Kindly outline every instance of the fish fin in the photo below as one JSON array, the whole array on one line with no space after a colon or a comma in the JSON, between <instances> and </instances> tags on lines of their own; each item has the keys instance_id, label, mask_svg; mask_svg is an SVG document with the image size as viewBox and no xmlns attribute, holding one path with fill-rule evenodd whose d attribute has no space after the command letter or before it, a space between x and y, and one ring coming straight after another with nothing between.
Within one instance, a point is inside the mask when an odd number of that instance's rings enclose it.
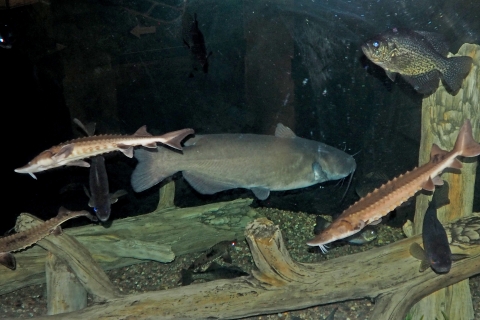
<instances>
[{"instance_id":1,"label":"fish fin","mask_svg":"<svg viewBox=\"0 0 480 320\"><path fill-rule=\"evenodd\" d=\"M88 198L91 198L91 196L88 189L84 186L86 185L83 185L83 189Z\"/></svg>"},{"instance_id":2,"label":"fish fin","mask_svg":"<svg viewBox=\"0 0 480 320\"><path fill-rule=\"evenodd\" d=\"M430 267L430 262L429 264L428 260L422 260L419 268L419 272L424 272L426 270Z\"/></svg>"},{"instance_id":3,"label":"fish fin","mask_svg":"<svg viewBox=\"0 0 480 320\"><path fill-rule=\"evenodd\" d=\"M475 141L472 134L472 129L471 125L470 120L466 119L458 134L457 140L456 140L454 148L455 151L460 151L460 155L466 157L472 157L480 155L480 144Z\"/></svg>"},{"instance_id":4,"label":"fish fin","mask_svg":"<svg viewBox=\"0 0 480 320\"><path fill-rule=\"evenodd\" d=\"M36 176L32 173L28 173L30 176L36 180L37 180Z\"/></svg>"},{"instance_id":5,"label":"fish fin","mask_svg":"<svg viewBox=\"0 0 480 320\"><path fill-rule=\"evenodd\" d=\"M59 151L54 155L52 157L55 161L59 161L66 158L67 157L73 152L74 148L74 144L72 143L71 143L61 147Z\"/></svg>"},{"instance_id":6,"label":"fish fin","mask_svg":"<svg viewBox=\"0 0 480 320\"><path fill-rule=\"evenodd\" d=\"M88 162L81 160L77 160L69 162L65 165L68 166L73 166L86 167L90 167L90 164Z\"/></svg>"},{"instance_id":7,"label":"fish fin","mask_svg":"<svg viewBox=\"0 0 480 320\"><path fill-rule=\"evenodd\" d=\"M193 188L197 191L202 194L213 194L218 192L236 188L240 186L229 183L217 181L213 181L207 176L197 173L187 171L183 171L183 176Z\"/></svg>"},{"instance_id":8,"label":"fish fin","mask_svg":"<svg viewBox=\"0 0 480 320\"><path fill-rule=\"evenodd\" d=\"M161 167L159 161L164 160L160 152L171 152L163 148L157 148L157 152L144 149L137 149L135 152L135 158L139 161L131 176L131 184L135 192L140 192L149 188L157 184L166 178L177 172L176 168L168 169L169 166L163 162Z\"/></svg>"},{"instance_id":9,"label":"fish fin","mask_svg":"<svg viewBox=\"0 0 480 320\"><path fill-rule=\"evenodd\" d=\"M430 191L434 191L435 187L435 185L430 176L427 181L422 184L422 188L425 190Z\"/></svg>"},{"instance_id":10,"label":"fish fin","mask_svg":"<svg viewBox=\"0 0 480 320\"><path fill-rule=\"evenodd\" d=\"M422 94L429 94L436 90L438 87L441 74L438 70L435 69L428 72L422 74L414 75L401 75L407 82L413 86L416 91Z\"/></svg>"},{"instance_id":11,"label":"fish fin","mask_svg":"<svg viewBox=\"0 0 480 320\"><path fill-rule=\"evenodd\" d=\"M138 129L133 135L133 136L140 137L148 137L152 136L151 134L147 132L146 125L144 125Z\"/></svg>"},{"instance_id":12,"label":"fish fin","mask_svg":"<svg viewBox=\"0 0 480 320\"><path fill-rule=\"evenodd\" d=\"M449 185L447 181L444 181L444 182L443 186L436 188L431 200L433 203L436 209L440 208L451 203L448 196L449 192Z\"/></svg>"},{"instance_id":13,"label":"fish fin","mask_svg":"<svg viewBox=\"0 0 480 320\"><path fill-rule=\"evenodd\" d=\"M471 67L473 61L471 57L467 56L461 56L457 57L452 57L447 59L446 70L443 71L442 79L448 88L453 92L457 92L460 88L462 84L464 78L467 76L470 71Z\"/></svg>"},{"instance_id":14,"label":"fish fin","mask_svg":"<svg viewBox=\"0 0 480 320\"><path fill-rule=\"evenodd\" d=\"M457 159L455 158L452 163L449 167L455 169L461 169L463 166L461 162Z\"/></svg>"},{"instance_id":15,"label":"fish fin","mask_svg":"<svg viewBox=\"0 0 480 320\"><path fill-rule=\"evenodd\" d=\"M54 228L50 231L50 234L52 234L56 236L58 236L62 234L62 230L60 226L58 226Z\"/></svg>"},{"instance_id":16,"label":"fish fin","mask_svg":"<svg viewBox=\"0 0 480 320\"><path fill-rule=\"evenodd\" d=\"M15 270L16 268L16 260L13 254L9 252L2 252L4 253L0 253L0 264L1 264L8 268L12 270Z\"/></svg>"},{"instance_id":17,"label":"fish fin","mask_svg":"<svg viewBox=\"0 0 480 320\"><path fill-rule=\"evenodd\" d=\"M436 51L442 55L442 56L446 57L449 51L446 39L444 35L439 33L423 31L417 31L415 30L414 32L421 35L422 36L431 44L435 51Z\"/></svg>"},{"instance_id":18,"label":"fish fin","mask_svg":"<svg viewBox=\"0 0 480 320\"><path fill-rule=\"evenodd\" d=\"M396 75L397 73L396 72L392 72L387 70L385 70L386 74L391 81L395 81Z\"/></svg>"},{"instance_id":19,"label":"fish fin","mask_svg":"<svg viewBox=\"0 0 480 320\"><path fill-rule=\"evenodd\" d=\"M435 176L432 180L433 184L436 186L443 186L444 182L442 178L441 177L437 175L438 176Z\"/></svg>"},{"instance_id":20,"label":"fish fin","mask_svg":"<svg viewBox=\"0 0 480 320\"><path fill-rule=\"evenodd\" d=\"M164 142L161 142L164 144L179 150L182 150L181 142L188 136L194 134L194 130L189 128L185 129L170 132L163 135L162 134L162 138L164 138Z\"/></svg>"},{"instance_id":21,"label":"fish fin","mask_svg":"<svg viewBox=\"0 0 480 320\"><path fill-rule=\"evenodd\" d=\"M470 257L470 255L466 254L451 254L451 258L453 261L457 261Z\"/></svg>"},{"instance_id":22,"label":"fish fin","mask_svg":"<svg viewBox=\"0 0 480 320\"><path fill-rule=\"evenodd\" d=\"M323 182L329 180L328 177L323 170L320 164L316 161L315 161L312 166L312 168L314 175L314 180L318 182Z\"/></svg>"},{"instance_id":23,"label":"fish fin","mask_svg":"<svg viewBox=\"0 0 480 320\"><path fill-rule=\"evenodd\" d=\"M123 189L122 189L120 190L119 190L114 193L109 195L110 197L110 203L113 204L117 202L119 197L120 197L127 194L127 191Z\"/></svg>"},{"instance_id":24,"label":"fish fin","mask_svg":"<svg viewBox=\"0 0 480 320\"><path fill-rule=\"evenodd\" d=\"M410 254L415 258L422 261L425 260L427 260L426 255L424 249L417 243L415 242L410 246L409 250Z\"/></svg>"},{"instance_id":25,"label":"fish fin","mask_svg":"<svg viewBox=\"0 0 480 320\"><path fill-rule=\"evenodd\" d=\"M264 200L268 198L270 194L270 190L266 188L260 187L253 187L251 189L255 196L260 200Z\"/></svg>"},{"instance_id":26,"label":"fish fin","mask_svg":"<svg viewBox=\"0 0 480 320\"><path fill-rule=\"evenodd\" d=\"M86 125L83 124L79 119L75 118L74 117L73 122L82 129L87 136L93 136L95 131L96 123L94 122L89 123Z\"/></svg>"},{"instance_id":27,"label":"fish fin","mask_svg":"<svg viewBox=\"0 0 480 320\"><path fill-rule=\"evenodd\" d=\"M276 127L275 134L276 137L283 138L295 138L296 136L294 132L288 127L282 124L283 123L278 123Z\"/></svg>"},{"instance_id":28,"label":"fish fin","mask_svg":"<svg viewBox=\"0 0 480 320\"><path fill-rule=\"evenodd\" d=\"M122 144L117 144L117 146L124 155L130 158L134 157L133 156L133 147L128 145Z\"/></svg>"},{"instance_id":29,"label":"fish fin","mask_svg":"<svg viewBox=\"0 0 480 320\"><path fill-rule=\"evenodd\" d=\"M382 218L378 218L380 219L377 219L369 223L369 225L377 225L382 222Z\"/></svg>"}]
</instances>

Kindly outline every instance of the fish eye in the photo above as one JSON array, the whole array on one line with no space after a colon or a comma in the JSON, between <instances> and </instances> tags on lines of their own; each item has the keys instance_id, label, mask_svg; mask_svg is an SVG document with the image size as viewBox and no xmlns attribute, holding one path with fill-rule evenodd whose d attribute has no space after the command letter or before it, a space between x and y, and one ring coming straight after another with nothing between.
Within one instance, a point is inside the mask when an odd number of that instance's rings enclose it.
<instances>
[{"instance_id":1,"label":"fish eye","mask_svg":"<svg viewBox=\"0 0 480 320\"><path fill-rule=\"evenodd\" d=\"M375 41L372 43L373 47L378 48L379 46L379 42Z\"/></svg>"}]
</instances>

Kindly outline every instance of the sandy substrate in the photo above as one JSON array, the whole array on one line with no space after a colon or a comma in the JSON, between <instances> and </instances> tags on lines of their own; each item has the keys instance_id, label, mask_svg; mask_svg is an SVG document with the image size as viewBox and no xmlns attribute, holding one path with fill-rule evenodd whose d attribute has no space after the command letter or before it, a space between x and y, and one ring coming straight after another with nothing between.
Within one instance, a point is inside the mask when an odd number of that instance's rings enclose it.
<instances>
[{"instance_id":1,"label":"sandy substrate","mask_svg":"<svg viewBox=\"0 0 480 320\"><path fill-rule=\"evenodd\" d=\"M341 244L333 246L326 256L321 254L317 248L311 248L305 245L306 240L311 238L313 227L315 223L313 215L267 208L257 210L275 223L279 225L288 249L293 259L302 262L317 263L340 256L367 250L373 247L387 244L403 238L403 234L401 230L382 225L378 229L379 237L368 245L356 246ZM167 264L148 262L113 270L107 273L112 281L123 293L130 294L158 290L163 290L179 286L181 281L181 270L187 268L202 253L177 257L174 262ZM355 319L368 319L375 302L365 299L344 302L275 314L243 318L252 320L263 319L323 319L328 316L333 309L338 307L335 317L336 320ZM0 317L28 318L46 314L46 285L38 285L25 288L0 297ZM252 258L246 241L239 241L230 251L233 264L248 272L254 267ZM470 284L476 316L480 316L480 275L470 279ZM217 263L224 264L220 257Z\"/></svg>"}]
</instances>

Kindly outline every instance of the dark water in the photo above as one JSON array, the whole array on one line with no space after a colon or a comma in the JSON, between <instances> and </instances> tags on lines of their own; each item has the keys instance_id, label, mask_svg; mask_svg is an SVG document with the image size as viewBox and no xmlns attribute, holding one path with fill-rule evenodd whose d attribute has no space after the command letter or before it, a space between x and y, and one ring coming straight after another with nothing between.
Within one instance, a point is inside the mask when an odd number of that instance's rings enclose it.
<instances>
[{"instance_id":1,"label":"dark water","mask_svg":"<svg viewBox=\"0 0 480 320\"><path fill-rule=\"evenodd\" d=\"M78 167L57 169L37 174L38 180L12 172L43 150L80 135L72 120L75 116L85 123L97 122L97 133L116 133L131 134L145 123L154 135L191 126L199 134L232 132L272 134L277 123L281 121L301 137L321 141L355 155L358 165L354 184L363 173L380 170L391 178L417 165L420 134L421 96L403 81L390 82L383 70L368 62L360 50L360 44L370 37L389 28L400 27L441 33L447 38L451 52L456 52L464 42L480 43L479 1L314 1L310 0L278 2L243 1L52 1L0 10L0 22L8 24L14 36L12 49L0 49L3 126L8 145L2 149L6 161L1 232L10 229L19 212L28 212L46 219L55 215L60 205L74 210L87 208L88 199L83 192L82 185L88 185L88 169ZM344 202L339 202L346 186L335 181L297 190L273 193L266 201L255 201L255 205L276 207L287 210L334 214L357 199L351 187ZM155 210L158 186L136 195L128 183L136 161L117 153L105 156L111 190L126 189L130 194L112 206L112 218L128 216ZM232 190L212 196L199 195L177 174L177 205L188 206L242 197L254 197L249 190ZM188 33L195 12L204 37L209 57L209 71L206 75L183 42ZM131 32L135 26L155 28L155 32L135 36ZM477 196L474 210L480 210L480 200Z\"/></svg>"}]
</instances>

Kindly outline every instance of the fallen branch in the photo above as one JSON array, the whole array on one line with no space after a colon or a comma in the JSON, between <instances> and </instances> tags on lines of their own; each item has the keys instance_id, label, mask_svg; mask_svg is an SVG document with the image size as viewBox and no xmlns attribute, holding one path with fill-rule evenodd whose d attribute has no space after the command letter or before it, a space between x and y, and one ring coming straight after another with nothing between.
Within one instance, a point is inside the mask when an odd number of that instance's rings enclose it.
<instances>
[{"instance_id":1,"label":"fallen branch","mask_svg":"<svg viewBox=\"0 0 480 320\"><path fill-rule=\"evenodd\" d=\"M439 275L429 269L422 273L418 272L419 262L409 254L409 247L414 242L421 242L421 237L417 236L402 240L386 246L316 264L304 264L293 261L286 250L280 230L270 221L264 218L257 219L246 227L246 237L251 249L258 270L252 271L252 276L239 278L232 280L220 280L161 291L130 295L86 308L80 311L52 316L39 317L35 319L77 319L116 318L143 319L205 319L209 318L230 319L255 315L281 312L341 301L364 298L378 298L371 319L403 319L408 310L418 299L439 289L480 273L480 214L463 218L446 227L454 251L469 254L469 258L454 263L449 274Z\"/></svg>"}]
</instances>

